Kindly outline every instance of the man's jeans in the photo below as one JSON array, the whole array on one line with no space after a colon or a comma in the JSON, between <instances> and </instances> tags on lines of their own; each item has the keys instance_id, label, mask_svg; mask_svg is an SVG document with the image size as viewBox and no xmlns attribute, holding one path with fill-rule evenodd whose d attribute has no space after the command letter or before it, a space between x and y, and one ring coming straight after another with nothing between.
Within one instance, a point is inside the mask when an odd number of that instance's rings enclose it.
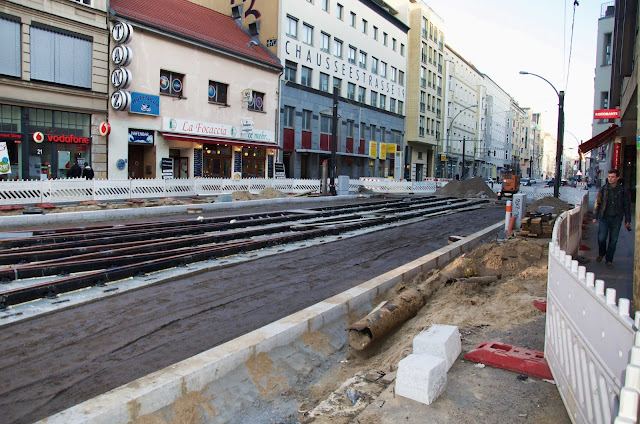
<instances>
[{"instance_id":1,"label":"man's jeans","mask_svg":"<svg viewBox=\"0 0 640 424\"><path fill-rule=\"evenodd\" d=\"M605 257L606 262L612 262L615 251L622 222L622 219L616 216L604 216L599 221L598 236L599 256ZM607 244L607 235L608 237L608 247Z\"/></svg>"}]
</instances>

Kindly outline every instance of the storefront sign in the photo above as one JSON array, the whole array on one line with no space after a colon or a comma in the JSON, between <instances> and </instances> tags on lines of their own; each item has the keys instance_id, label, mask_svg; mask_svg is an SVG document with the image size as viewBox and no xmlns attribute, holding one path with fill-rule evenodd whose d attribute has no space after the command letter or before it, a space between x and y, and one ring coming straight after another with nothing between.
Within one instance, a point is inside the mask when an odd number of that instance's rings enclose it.
<instances>
[{"instance_id":1,"label":"storefront sign","mask_svg":"<svg viewBox=\"0 0 640 424\"><path fill-rule=\"evenodd\" d=\"M101 136L105 136L109 135L111 130L111 126L109 122L102 122L99 127L99 135Z\"/></svg>"},{"instance_id":2,"label":"storefront sign","mask_svg":"<svg viewBox=\"0 0 640 424\"><path fill-rule=\"evenodd\" d=\"M392 143L388 143L386 144L387 148L387 155L388 155L392 158L394 157L396 150L396 144Z\"/></svg>"},{"instance_id":3,"label":"storefront sign","mask_svg":"<svg viewBox=\"0 0 640 424\"><path fill-rule=\"evenodd\" d=\"M114 48L111 55L112 61L115 65L119 67L123 67L129 65L131 61L132 57L132 51L130 47L119 45Z\"/></svg>"},{"instance_id":4,"label":"storefront sign","mask_svg":"<svg viewBox=\"0 0 640 424\"><path fill-rule=\"evenodd\" d=\"M122 90L118 90L112 94L110 101L111 101L111 105L113 109L119 111L123 111L127 109L131 102L131 93Z\"/></svg>"},{"instance_id":5,"label":"storefront sign","mask_svg":"<svg viewBox=\"0 0 640 424\"><path fill-rule=\"evenodd\" d=\"M0 142L0 174L7 174L11 173L11 168L9 159L8 150L6 142Z\"/></svg>"},{"instance_id":6,"label":"storefront sign","mask_svg":"<svg viewBox=\"0 0 640 424\"><path fill-rule=\"evenodd\" d=\"M147 144L154 145L154 131L142 130L130 129L128 139L130 143L134 143Z\"/></svg>"},{"instance_id":7,"label":"storefront sign","mask_svg":"<svg viewBox=\"0 0 640 424\"><path fill-rule=\"evenodd\" d=\"M275 143L275 133L271 131L255 129L250 133L241 132L239 128L235 126L216 123L211 123L198 121L164 117L163 120L163 131L170 131L178 133L225 138L233 138L247 140Z\"/></svg>"},{"instance_id":8,"label":"storefront sign","mask_svg":"<svg viewBox=\"0 0 640 424\"><path fill-rule=\"evenodd\" d=\"M114 88L119 89L124 89L128 88L132 81L132 76L131 71L125 68L119 67L112 72L111 77L111 82Z\"/></svg>"},{"instance_id":9,"label":"storefront sign","mask_svg":"<svg viewBox=\"0 0 640 424\"><path fill-rule=\"evenodd\" d=\"M172 179L173 177L173 158L161 158L161 162L162 178L165 179Z\"/></svg>"},{"instance_id":10,"label":"storefront sign","mask_svg":"<svg viewBox=\"0 0 640 424\"><path fill-rule=\"evenodd\" d=\"M17 143L20 143L22 139L22 135L18 133L10 133L0 132L0 140L7 141L13 141Z\"/></svg>"},{"instance_id":11,"label":"storefront sign","mask_svg":"<svg viewBox=\"0 0 640 424\"><path fill-rule=\"evenodd\" d=\"M386 143L380 143L379 146L379 159L384 160L386 160L387 148Z\"/></svg>"},{"instance_id":12,"label":"storefront sign","mask_svg":"<svg viewBox=\"0 0 640 424\"><path fill-rule=\"evenodd\" d=\"M614 148L612 164L612 168L615 169L619 169L621 158L621 142L617 141L614 144Z\"/></svg>"},{"instance_id":13,"label":"storefront sign","mask_svg":"<svg viewBox=\"0 0 640 424\"><path fill-rule=\"evenodd\" d=\"M127 23L122 22L118 22L113 26L112 31L112 36L114 41L119 44L126 44L131 41L133 34L133 29L131 25Z\"/></svg>"},{"instance_id":14,"label":"storefront sign","mask_svg":"<svg viewBox=\"0 0 640 424\"><path fill-rule=\"evenodd\" d=\"M90 144L90 138L84 137L78 137L74 135L64 135L66 134L58 135L54 135L46 134L46 140L50 142L66 143L81 144ZM35 133L34 136L35 138Z\"/></svg>"},{"instance_id":15,"label":"storefront sign","mask_svg":"<svg viewBox=\"0 0 640 424\"><path fill-rule=\"evenodd\" d=\"M606 109L602 110L595 110L594 113L594 119L616 119L620 118L620 110L618 109Z\"/></svg>"},{"instance_id":16,"label":"storefront sign","mask_svg":"<svg viewBox=\"0 0 640 424\"><path fill-rule=\"evenodd\" d=\"M148 115L159 116L159 107L160 97L157 95L153 95L135 92L130 93L131 98L130 111L132 113L144 114Z\"/></svg>"},{"instance_id":17,"label":"storefront sign","mask_svg":"<svg viewBox=\"0 0 640 424\"><path fill-rule=\"evenodd\" d=\"M35 132L32 137L33 137L33 140L37 143L42 143L44 140L44 134L41 132Z\"/></svg>"},{"instance_id":18,"label":"storefront sign","mask_svg":"<svg viewBox=\"0 0 640 424\"><path fill-rule=\"evenodd\" d=\"M377 142L373 141L369 141L369 157L373 158L377 158Z\"/></svg>"}]
</instances>

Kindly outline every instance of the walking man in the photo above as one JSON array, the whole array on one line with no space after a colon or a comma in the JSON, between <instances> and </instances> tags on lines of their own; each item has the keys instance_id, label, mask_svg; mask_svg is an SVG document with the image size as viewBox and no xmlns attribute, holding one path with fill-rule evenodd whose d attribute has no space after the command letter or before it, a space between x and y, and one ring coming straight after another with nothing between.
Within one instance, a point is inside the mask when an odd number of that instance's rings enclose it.
<instances>
[{"instance_id":1,"label":"walking man","mask_svg":"<svg viewBox=\"0 0 640 424\"><path fill-rule=\"evenodd\" d=\"M599 221L598 234L598 242L599 252L596 261L600 262L605 258L607 267L612 268L612 264L621 225L623 219L627 230L631 231L630 199L629 195L622 185L619 170L613 169L608 171L607 182L603 187L599 189L595 203L593 224Z\"/></svg>"}]
</instances>

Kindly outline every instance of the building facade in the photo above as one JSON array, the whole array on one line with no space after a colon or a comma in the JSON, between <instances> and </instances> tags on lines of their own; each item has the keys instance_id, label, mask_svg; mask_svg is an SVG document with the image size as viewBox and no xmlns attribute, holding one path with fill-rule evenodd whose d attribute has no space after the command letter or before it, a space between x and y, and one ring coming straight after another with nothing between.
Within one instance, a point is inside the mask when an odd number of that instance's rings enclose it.
<instances>
[{"instance_id":1,"label":"building facade","mask_svg":"<svg viewBox=\"0 0 640 424\"><path fill-rule=\"evenodd\" d=\"M97 178L105 178L107 174L107 153L106 138L99 135L99 125L107 119L108 89L108 49L107 0L79 1L57 0L44 0L39 2L7 1L0 2L0 33L3 37L3 58L0 62L0 149L6 149L9 162L0 166L0 179L37 179L66 178L68 169L77 160L80 164L91 163Z\"/></svg>"},{"instance_id":2,"label":"building facade","mask_svg":"<svg viewBox=\"0 0 640 424\"><path fill-rule=\"evenodd\" d=\"M485 153L485 164L481 172L483 176L500 177L509 172L511 165L511 149L510 145L513 133L512 126L511 97L496 83L487 75L483 73L484 85L486 91L486 95L482 113L481 124L481 129L484 133L484 141L482 149Z\"/></svg>"},{"instance_id":3,"label":"building facade","mask_svg":"<svg viewBox=\"0 0 640 424\"><path fill-rule=\"evenodd\" d=\"M276 133L278 114L278 79L282 69L280 62L234 19L186 0L158 0L151 8L142 0L112 0L109 26L111 33L110 96L109 177L117 179L136 178L182 178L205 177L236 178L272 178L279 148Z\"/></svg>"},{"instance_id":4,"label":"building facade","mask_svg":"<svg viewBox=\"0 0 640 424\"><path fill-rule=\"evenodd\" d=\"M486 109L486 91L483 83L484 77L476 68L448 45L445 46L446 80L444 99L446 107L443 121L444 127L441 152L443 153L439 159L437 176L447 178L452 178L456 175L467 177L478 176L490 176L484 160L486 149L484 134L481 130L483 113Z\"/></svg>"}]
</instances>

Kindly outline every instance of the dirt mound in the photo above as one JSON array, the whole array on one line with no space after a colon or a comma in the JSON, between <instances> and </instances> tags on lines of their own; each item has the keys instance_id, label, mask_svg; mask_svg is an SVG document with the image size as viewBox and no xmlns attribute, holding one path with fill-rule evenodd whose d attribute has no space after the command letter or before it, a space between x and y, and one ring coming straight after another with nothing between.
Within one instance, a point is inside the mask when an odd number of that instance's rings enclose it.
<instances>
[{"instance_id":1,"label":"dirt mound","mask_svg":"<svg viewBox=\"0 0 640 424\"><path fill-rule=\"evenodd\" d=\"M267 199L280 198L287 197L287 195L273 188L266 188L259 193L258 197L261 199Z\"/></svg>"},{"instance_id":2,"label":"dirt mound","mask_svg":"<svg viewBox=\"0 0 640 424\"><path fill-rule=\"evenodd\" d=\"M253 200L257 198L257 195L253 195L248 191L234 191L232 194L232 199L235 201L242 201Z\"/></svg>"},{"instance_id":3,"label":"dirt mound","mask_svg":"<svg viewBox=\"0 0 640 424\"><path fill-rule=\"evenodd\" d=\"M486 198L497 199L497 195L489 187L480 177L470 179L461 181L453 180L449 182L443 187L435 192L436 195L448 196L462 198Z\"/></svg>"},{"instance_id":4,"label":"dirt mound","mask_svg":"<svg viewBox=\"0 0 640 424\"><path fill-rule=\"evenodd\" d=\"M553 197L545 197L535 201L527 207L526 212L531 213L538 213L538 206L550 206L554 207L554 214L559 214L562 212L569 210L573 208L573 206L557 198Z\"/></svg>"}]
</instances>

